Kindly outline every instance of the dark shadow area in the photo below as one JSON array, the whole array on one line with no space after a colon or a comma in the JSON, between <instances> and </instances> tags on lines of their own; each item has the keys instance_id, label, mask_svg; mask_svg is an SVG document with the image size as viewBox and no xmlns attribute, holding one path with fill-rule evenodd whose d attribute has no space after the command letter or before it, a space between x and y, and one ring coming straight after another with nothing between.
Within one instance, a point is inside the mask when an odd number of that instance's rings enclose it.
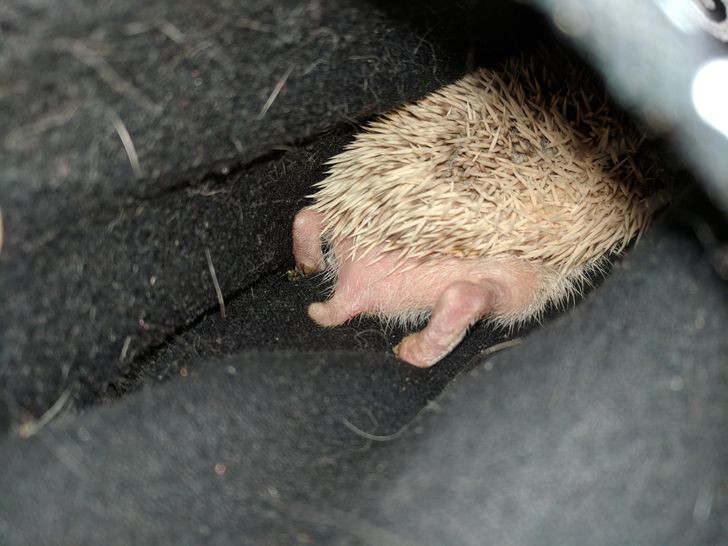
<instances>
[{"instance_id":1,"label":"dark shadow area","mask_svg":"<svg viewBox=\"0 0 728 546\"><path fill-rule=\"evenodd\" d=\"M504 57L526 51L542 43L557 40L545 18L535 10L526 5L506 0L464 0L453 2L438 0L423 0L411 2L400 0L389 2L382 0L367 0L372 4L403 24L415 28L425 46L435 43L454 59L464 61L463 70L469 71L477 67L495 67Z\"/></svg>"}]
</instances>

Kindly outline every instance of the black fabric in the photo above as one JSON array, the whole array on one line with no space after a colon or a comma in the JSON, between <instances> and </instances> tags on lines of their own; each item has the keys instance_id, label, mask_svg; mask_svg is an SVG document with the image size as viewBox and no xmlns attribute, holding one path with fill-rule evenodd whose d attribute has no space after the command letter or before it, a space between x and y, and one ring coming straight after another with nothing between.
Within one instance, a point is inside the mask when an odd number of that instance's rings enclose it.
<instances>
[{"instance_id":1,"label":"black fabric","mask_svg":"<svg viewBox=\"0 0 728 546\"><path fill-rule=\"evenodd\" d=\"M292 214L314 178L321 175L321 162L341 144L305 146L338 127L346 134L357 122L419 96L457 77L465 67L466 51L450 52L428 39L427 31L387 18L386 13L365 2L346 0L332 4L287 2L191 3L165 2L13 2L3 8L3 48L0 53L0 126L4 127L0 201L4 222L4 245L0 258L0 306L1 310L0 384L15 412L43 413L70 383L83 382L82 390L107 383L141 351L155 344L214 305L204 249L209 249L226 295L279 268L291 253L287 234ZM126 131L138 159L136 173L121 136ZM282 154L289 155L274 168L255 169ZM451 24L444 31L455 36L459 30ZM280 82L279 92L265 109Z\"/></svg>"},{"instance_id":2,"label":"black fabric","mask_svg":"<svg viewBox=\"0 0 728 546\"><path fill-rule=\"evenodd\" d=\"M4 469L0 482L0 531L10 544L52 544L59 535L68 543L265 544L718 544L728 536L725 480L728 467L728 390L725 289L699 245L678 225L662 222L602 286L574 311L526 338L520 345L491 356L434 400L415 373L382 351L255 351L191 365L184 376L47 428L28 440L6 439L0 446Z\"/></svg>"},{"instance_id":3,"label":"black fabric","mask_svg":"<svg viewBox=\"0 0 728 546\"><path fill-rule=\"evenodd\" d=\"M330 331L316 327L305 315L306 304L325 295L317 279L290 280L290 220L325 169L324 162L349 141L359 122L452 80L473 65L494 63L505 54L551 38L536 16L517 3L376 2L125 2L78 0L63 3L14 1L0 5L0 196L4 233L0 274L0 544L625 544L714 544L728 540L728 388L724 248L719 238L726 222L707 201L679 202L584 303L542 328L514 333L523 343L488 356L487 348L512 336L478 326L445 362L425 371L398 362L390 348L403 335L363 319ZM224 300L224 317L209 266L213 264Z\"/></svg>"}]
</instances>

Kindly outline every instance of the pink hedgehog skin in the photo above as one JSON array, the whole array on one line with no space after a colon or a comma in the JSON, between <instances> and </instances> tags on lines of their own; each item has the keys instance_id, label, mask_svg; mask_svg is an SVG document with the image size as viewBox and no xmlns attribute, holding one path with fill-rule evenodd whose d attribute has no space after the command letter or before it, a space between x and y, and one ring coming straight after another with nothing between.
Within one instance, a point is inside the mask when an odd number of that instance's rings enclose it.
<instances>
[{"instance_id":1,"label":"pink hedgehog skin","mask_svg":"<svg viewBox=\"0 0 728 546\"><path fill-rule=\"evenodd\" d=\"M403 361L426 368L445 357L464 337L469 327L484 317L506 328L540 316L547 304L561 302L578 292L589 271L602 266L606 252L620 251L649 224L651 210L632 157L641 140L638 134L625 129L611 114L604 93L587 88L587 80L578 76L565 85L559 77L549 77L542 64L517 59L507 64L502 72L480 70L416 103L400 108L369 125L345 151L331 160L329 176L318 184L313 204L297 213L293 223L293 251L298 272L308 274L321 272L336 283L331 299L309 305L308 315L319 325L333 327L364 313L409 326L429 321L421 331L406 336L394 350ZM329 244L325 256L321 242Z\"/></svg>"},{"instance_id":2,"label":"pink hedgehog skin","mask_svg":"<svg viewBox=\"0 0 728 546\"><path fill-rule=\"evenodd\" d=\"M425 260L402 262L396 253L373 250L358 258L340 260L334 295L328 301L310 304L308 314L318 325L330 327L342 324L359 314L370 314L405 322L416 322L417 318L432 313L426 328L404 338L394 350L402 360L419 367L429 367L445 357L462 340L470 326L485 316L497 313L515 314L530 306L541 284L538 268L516 260L463 259L455 257L435 256ZM321 214L309 209L304 209L296 215L293 227L293 249L298 270L307 274L324 270L324 258L321 248ZM332 254L345 257L350 249L350 241L332 241Z\"/></svg>"}]
</instances>

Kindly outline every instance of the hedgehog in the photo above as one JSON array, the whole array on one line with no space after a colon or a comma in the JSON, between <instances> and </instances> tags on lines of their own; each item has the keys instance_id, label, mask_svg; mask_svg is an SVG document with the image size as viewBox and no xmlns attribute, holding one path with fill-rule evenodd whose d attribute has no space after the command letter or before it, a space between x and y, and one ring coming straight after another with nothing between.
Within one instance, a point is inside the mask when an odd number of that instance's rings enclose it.
<instances>
[{"instance_id":1,"label":"hedgehog","mask_svg":"<svg viewBox=\"0 0 728 546\"><path fill-rule=\"evenodd\" d=\"M313 202L294 216L292 234L296 271L303 275L322 274L334 287L328 299L308 306L308 316L321 326L333 327L365 314L412 329L425 325L422 330L409 334L393 349L400 359L419 367L430 367L451 352L475 323L484 320L508 329L541 317L548 304L559 305L580 293L589 279L647 228L653 213L652 192L634 158L644 139L641 132L625 120L595 78L563 56L542 54L512 58L494 70L481 68L415 102L395 109L368 124L341 153L328 161L326 177L314 185Z\"/></svg>"}]
</instances>

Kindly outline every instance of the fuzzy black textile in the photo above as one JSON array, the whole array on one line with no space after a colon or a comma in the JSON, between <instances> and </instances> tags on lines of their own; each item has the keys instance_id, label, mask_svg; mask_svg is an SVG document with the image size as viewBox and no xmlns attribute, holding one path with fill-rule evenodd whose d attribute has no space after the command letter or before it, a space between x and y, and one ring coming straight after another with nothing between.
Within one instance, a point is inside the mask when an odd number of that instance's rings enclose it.
<instances>
[{"instance_id":1,"label":"fuzzy black textile","mask_svg":"<svg viewBox=\"0 0 728 546\"><path fill-rule=\"evenodd\" d=\"M509 335L478 326L446 361L426 371L397 362L390 349L401 335L364 319L334 330L319 329L304 316L307 303L323 296L317 279L289 280L291 218L325 168L324 161L345 146L359 123L455 79L473 65L493 63L506 54L552 38L537 14L508 1L474 3L262 0L204 2L73 0L65 3L15 0L0 5L0 208L3 224L0 282L0 544L702 544L728 540L728 317L723 248L712 238L724 221L706 222L707 201L677 203L584 302L501 352L485 354Z\"/></svg>"}]
</instances>

